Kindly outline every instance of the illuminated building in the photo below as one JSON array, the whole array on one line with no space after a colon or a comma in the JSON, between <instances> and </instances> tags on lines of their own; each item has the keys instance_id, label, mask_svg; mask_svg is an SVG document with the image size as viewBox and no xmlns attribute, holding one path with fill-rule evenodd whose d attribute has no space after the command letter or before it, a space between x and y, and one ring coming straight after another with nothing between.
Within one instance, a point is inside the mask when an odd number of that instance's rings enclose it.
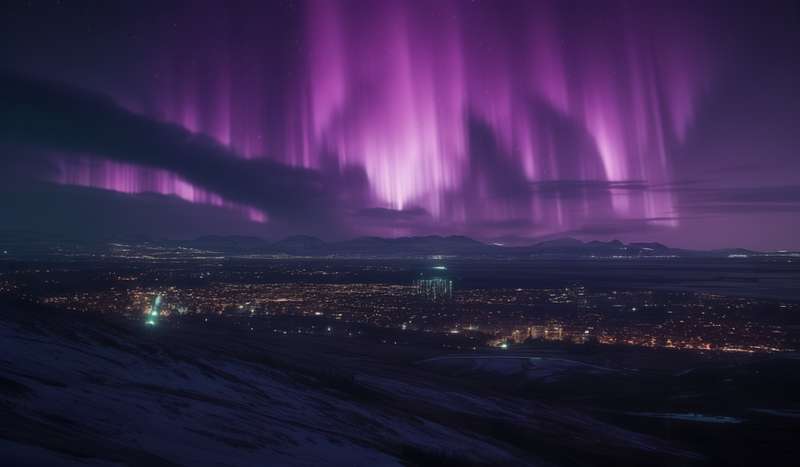
<instances>
[{"instance_id":1,"label":"illuminated building","mask_svg":"<svg viewBox=\"0 0 800 467\"><path fill-rule=\"evenodd\" d=\"M418 295L425 297L426 300L434 302L450 302L452 299L452 281L438 278L431 279L424 279L415 281L414 284Z\"/></svg>"}]
</instances>

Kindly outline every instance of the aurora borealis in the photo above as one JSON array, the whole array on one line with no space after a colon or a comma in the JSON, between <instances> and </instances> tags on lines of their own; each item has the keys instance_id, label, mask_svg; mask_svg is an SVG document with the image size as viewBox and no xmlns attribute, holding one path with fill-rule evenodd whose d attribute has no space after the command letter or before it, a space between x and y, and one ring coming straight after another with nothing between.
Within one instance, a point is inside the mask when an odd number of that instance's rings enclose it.
<instances>
[{"instance_id":1,"label":"aurora borealis","mask_svg":"<svg viewBox=\"0 0 800 467\"><path fill-rule=\"evenodd\" d=\"M3 227L102 235L138 232L172 237L240 233L275 238L299 232L331 240L364 235L388 236L464 234L481 240L515 244L567 236L588 240L658 241L676 246L706 248L739 246L757 249L800 248L800 20L793 2L567 1L319 1L293 2L124 2L8 3L0 8L0 56L3 88L0 135Z\"/></svg>"}]
</instances>

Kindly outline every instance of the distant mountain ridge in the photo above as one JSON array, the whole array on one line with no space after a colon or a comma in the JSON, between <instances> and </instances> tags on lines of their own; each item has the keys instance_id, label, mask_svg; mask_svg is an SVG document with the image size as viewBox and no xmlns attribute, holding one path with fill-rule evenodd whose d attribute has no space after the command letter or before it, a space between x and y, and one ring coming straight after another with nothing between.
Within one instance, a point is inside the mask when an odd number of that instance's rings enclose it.
<instances>
[{"instance_id":1,"label":"distant mountain ridge","mask_svg":"<svg viewBox=\"0 0 800 467\"><path fill-rule=\"evenodd\" d=\"M12 253L34 254L39 251L71 249L107 249L121 246L145 248L189 248L231 255L281 255L307 257L351 256L380 257L461 256L465 257L494 256L559 258L606 257L662 257L669 256L692 257L720 257L757 255L761 253L743 249L724 249L708 251L688 250L667 247L660 243L631 243L626 245L616 239L606 242L595 240L587 243L573 238L564 238L545 241L529 246L514 246L490 245L462 235L455 235L444 237L436 235L392 238L365 236L338 242L326 242L316 237L304 235L293 235L272 243L255 236L230 235L226 236L204 235L191 240L171 240L158 237L152 238L142 234L120 235L93 242L77 240L65 236L18 230L0 231L0 246Z\"/></svg>"}]
</instances>

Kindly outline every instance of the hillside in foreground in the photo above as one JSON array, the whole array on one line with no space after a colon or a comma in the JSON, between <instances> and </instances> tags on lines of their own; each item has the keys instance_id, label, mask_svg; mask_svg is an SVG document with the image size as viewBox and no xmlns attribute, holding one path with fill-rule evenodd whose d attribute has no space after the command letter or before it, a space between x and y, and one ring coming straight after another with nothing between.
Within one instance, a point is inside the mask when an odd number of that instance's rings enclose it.
<instances>
[{"instance_id":1,"label":"hillside in foreground","mask_svg":"<svg viewBox=\"0 0 800 467\"><path fill-rule=\"evenodd\" d=\"M465 378L421 362L454 355L424 347L371 343L353 339L236 332L198 327L144 329L140 323L87 314L73 314L47 309L2 305L0 312L0 389L2 421L0 431L4 455L22 465L36 460L63 465L297 465L595 465L599 463L667 465L691 464L703 457L650 436L611 425L564 404L505 394L485 378Z\"/></svg>"}]
</instances>

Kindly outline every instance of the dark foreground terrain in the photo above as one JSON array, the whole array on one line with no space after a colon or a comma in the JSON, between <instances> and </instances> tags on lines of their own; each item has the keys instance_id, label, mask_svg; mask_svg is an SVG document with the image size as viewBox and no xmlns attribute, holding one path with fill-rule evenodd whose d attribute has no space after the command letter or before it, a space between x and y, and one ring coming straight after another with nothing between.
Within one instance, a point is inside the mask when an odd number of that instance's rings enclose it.
<instances>
[{"instance_id":1,"label":"dark foreground terrain","mask_svg":"<svg viewBox=\"0 0 800 467\"><path fill-rule=\"evenodd\" d=\"M399 342L372 339L225 329L206 325L145 327L142 323L103 315L71 313L25 304L0 304L0 445L5 465L364 465L446 466L583 465L792 465L800 451L795 445L800 429L800 361L790 355L726 355L543 343L513 349L471 348L459 351L438 341L455 338L436 335Z\"/></svg>"}]
</instances>

